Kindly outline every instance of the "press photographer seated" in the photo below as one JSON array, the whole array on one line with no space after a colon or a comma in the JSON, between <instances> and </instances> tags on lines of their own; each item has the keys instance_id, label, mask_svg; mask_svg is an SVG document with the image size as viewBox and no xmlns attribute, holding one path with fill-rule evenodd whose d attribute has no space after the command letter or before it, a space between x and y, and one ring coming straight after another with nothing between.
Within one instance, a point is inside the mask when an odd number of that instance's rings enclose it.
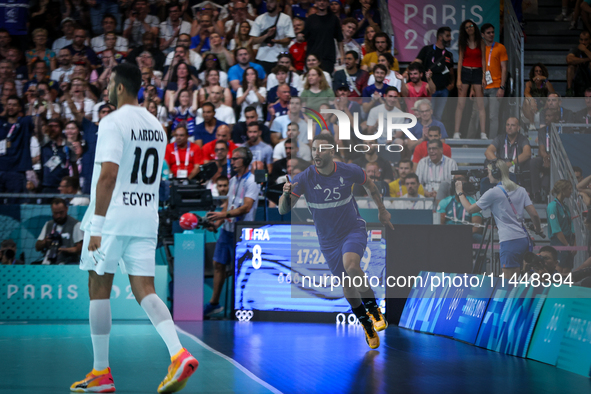
<instances>
[{"instance_id":1,"label":"press photographer seated","mask_svg":"<svg viewBox=\"0 0 591 394\"><path fill-rule=\"evenodd\" d=\"M68 215L68 208L64 199L56 198L52 200L51 207L53 220L48 221L44 226L36 242L35 247L36 251L43 251L45 254L42 264L49 265L78 264L80 260L80 255L82 247L83 233L80 229L80 222L72 217Z\"/></svg>"},{"instance_id":2,"label":"press photographer seated","mask_svg":"<svg viewBox=\"0 0 591 394\"><path fill-rule=\"evenodd\" d=\"M558 258L558 252L553 246L543 246L537 255L531 252L526 253L524 257L524 267L523 272L526 274L531 274L536 273L540 275L547 273L551 275L558 273L557 268L559 263Z\"/></svg>"}]
</instances>

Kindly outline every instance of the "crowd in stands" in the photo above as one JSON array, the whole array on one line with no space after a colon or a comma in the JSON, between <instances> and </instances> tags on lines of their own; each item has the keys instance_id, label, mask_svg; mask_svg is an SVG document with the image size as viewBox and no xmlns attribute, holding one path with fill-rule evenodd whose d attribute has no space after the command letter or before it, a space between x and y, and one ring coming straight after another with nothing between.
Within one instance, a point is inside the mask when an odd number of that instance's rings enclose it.
<instances>
[{"instance_id":1,"label":"crowd in stands","mask_svg":"<svg viewBox=\"0 0 591 394\"><path fill-rule=\"evenodd\" d=\"M266 169L271 183L280 183L312 164L307 109L317 111L329 108L341 110L353 121L357 114L360 132L372 136L390 113L409 112L415 114L419 122L409 130L417 138L416 142L400 131L387 141L385 133L372 143L401 145L405 148L395 161L375 147L360 153L349 148L358 143L369 143L352 135L351 140L341 140L336 116L325 114L326 126L314 123L315 133L332 133L339 148L335 160L359 164L388 197L426 197L428 201L397 204L399 209L432 209L443 215L479 223L483 218L464 214L460 203L455 206L451 172L458 168L446 139L472 138L492 140L483 161L501 158L517 169L532 171L524 186L536 202L549 194L549 146L545 143L550 123L587 121L591 115L591 98L585 110L575 113L563 108L543 63L535 65L529 73L521 119L503 117L498 99L506 96L508 53L503 45L495 40L495 26L467 20L459 28L457 64L451 51L452 30L444 25L437 30L434 42L420 49L411 64L399 64L390 36L382 31L382 18L376 0L291 0L191 2L86 0L77 2L19 2L14 10L19 23L0 23L0 193L89 194L99 122L115 109L109 102L107 88L112 68L123 61L140 67L143 83L138 96L139 103L159 119L169 136L164 173L172 178L193 179L199 171L199 165L216 161L219 171L207 184L215 195L224 195L223 186L233 174L229 159L236 146L248 146L253 153L253 169ZM568 57L568 93L591 97L591 89L575 92L589 72L591 36L585 31ZM442 123L448 96L457 95L452 131ZM534 157L524 131L537 130L539 153ZM469 128L463 114L468 100L474 100ZM67 205L87 205L87 197L65 198ZM588 6L583 1L580 12L586 13ZM365 195L361 187L354 194Z\"/></svg>"}]
</instances>

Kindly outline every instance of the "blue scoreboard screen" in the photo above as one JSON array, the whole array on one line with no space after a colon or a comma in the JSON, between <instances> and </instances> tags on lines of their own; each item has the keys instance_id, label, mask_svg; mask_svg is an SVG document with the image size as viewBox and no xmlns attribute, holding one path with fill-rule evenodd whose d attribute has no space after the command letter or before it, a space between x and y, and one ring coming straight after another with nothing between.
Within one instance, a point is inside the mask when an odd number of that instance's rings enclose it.
<instances>
[{"instance_id":1,"label":"blue scoreboard screen","mask_svg":"<svg viewBox=\"0 0 591 394\"><path fill-rule=\"evenodd\" d=\"M240 223L236 226L235 284L234 301L234 310L251 311L317 312L347 313L351 309L343 294L342 287L330 282L331 273L320 249L314 225L284 224ZM382 307L384 307L386 270L386 241L383 237L383 226L367 224L368 244L361 262L361 268L372 281L372 286Z\"/></svg>"}]
</instances>

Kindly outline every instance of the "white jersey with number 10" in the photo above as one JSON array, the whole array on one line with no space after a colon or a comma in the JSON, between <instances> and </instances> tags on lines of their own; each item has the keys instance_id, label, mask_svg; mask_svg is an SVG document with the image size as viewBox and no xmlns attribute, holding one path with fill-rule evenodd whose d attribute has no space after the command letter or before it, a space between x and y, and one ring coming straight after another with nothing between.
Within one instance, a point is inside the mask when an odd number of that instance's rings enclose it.
<instances>
[{"instance_id":1,"label":"white jersey with number 10","mask_svg":"<svg viewBox=\"0 0 591 394\"><path fill-rule=\"evenodd\" d=\"M156 238L158 229L158 201L161 173L167 141L166 134L157 118L150 114L144 107L126 105L100 120L91 189L91 201L81 226L83 231L89 230L91 219L95 211L96 191L102 162L111 162L119 165L116 183L103 228L103 234Z\"/></svg>"}]
</instances>

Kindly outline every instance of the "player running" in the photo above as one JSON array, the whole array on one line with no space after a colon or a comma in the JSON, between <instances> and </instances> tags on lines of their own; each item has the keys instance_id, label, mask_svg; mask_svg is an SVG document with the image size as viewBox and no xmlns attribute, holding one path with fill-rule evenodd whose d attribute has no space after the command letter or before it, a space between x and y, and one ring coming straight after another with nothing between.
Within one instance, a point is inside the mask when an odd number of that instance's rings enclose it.
<instances>
[{"instance_id":1,"label":"player running","mask_svg":"<svg viewBox=\"0 0 591 394\"><path fill-rule=\"evenodd\" d=\"M119 264L123 273L128 273L133 294L168 347L172 362L164 379L158 387L158 393L171 393L181 390L198 366L198 361L181 345L168 308L155 293L154 283L155 267L155 254L158 226L158 193L167 137L159 121L144 108L138 105L137 95L141 84L141 71L136 67L125 63L115 67L112 71L108 87L110 103L118 109L100 121L91 191L91 201L82 223L84 238L80 268L89 271L89 292L90 298L89 319L94 356L93 370L82 380L73 384L70 389L74 392L114 392L115 388L109 365L108 357L111 322L110 297L113 278Z\"/></svg>"},{"instance_id":2,"label":"player running","mask_svg":"<svg viewBox=\"0 0 591 394\"><path fill-rule=\"evenodd\" d=\"M293 179L294 183L286 182L279 203L279 214L287 214L302 195L306 196L308 206L312 213L321 250L333 275L340 277L344 275L352 278L365 276L359 264L366 250L367 240L366 223L360 216L357 204L352 195L352 185L356 183L363 185L379 209L379 221L390 229L394 229L390 221L391 216L384 206L378 189L370 178L366 176L365 171L356 165L334 162L335 149L328 149L327 145L336 146L332 135L320 134L315 136L312 147L314 166L309 167ZM355 287L347 281L343 281L343 291L352 309L365 330L366 341L372 350L379 346L379 338L376 331L386 330L388 324L377 304L373 290L363 282L361 287Z\"/></svg>"}]
</instances>

